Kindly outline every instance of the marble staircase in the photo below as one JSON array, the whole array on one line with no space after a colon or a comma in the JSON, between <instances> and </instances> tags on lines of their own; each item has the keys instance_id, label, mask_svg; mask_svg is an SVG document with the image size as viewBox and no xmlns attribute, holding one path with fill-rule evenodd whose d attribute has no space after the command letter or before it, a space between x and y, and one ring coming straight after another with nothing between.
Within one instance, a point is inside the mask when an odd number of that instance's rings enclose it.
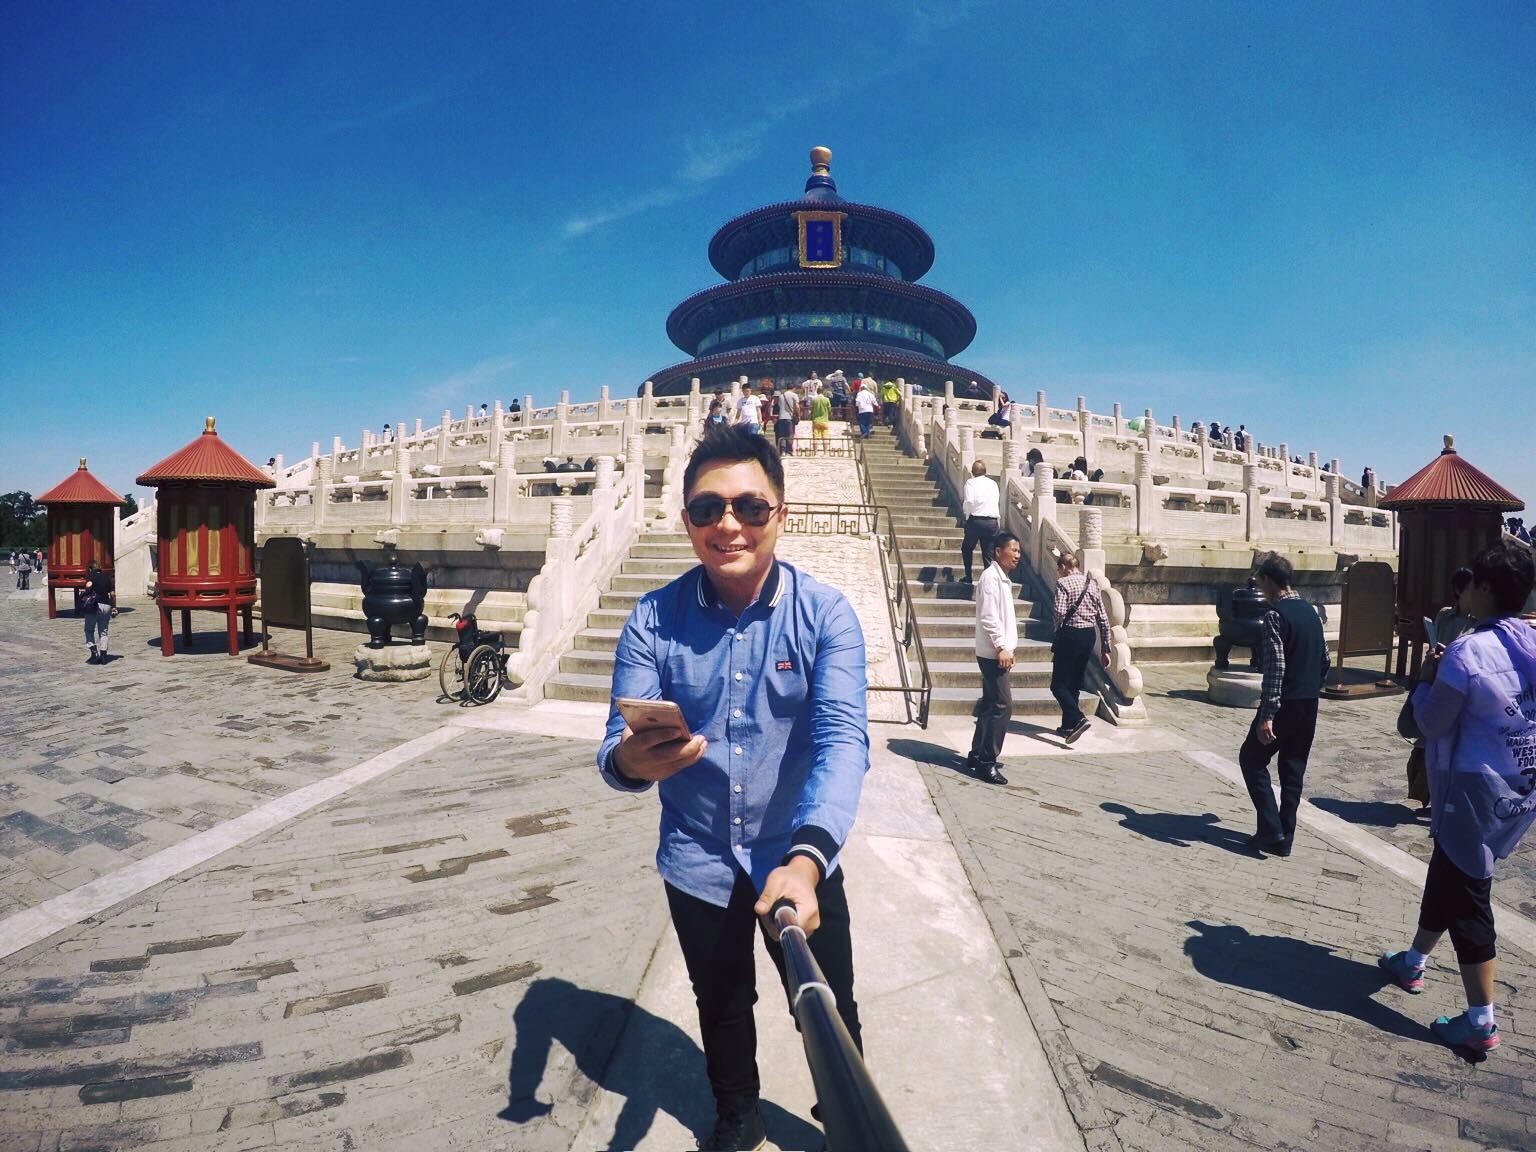
<instances>
[{"instance_id":1,"label":"marble staircase","mask_svg":"<svg viewBox=\"0 0 1536 1152\"><path fill-rule=\"evenodd\" d=\"M944 490L931 477L924 462L904 455L889 430L880 427L864 446L866 464L877 503L888 506L900 547L918 628L923 641L933 687L930 715L969 715L981 694L981 679L975 660L973 584L964 583L961 553L963 523ZM1048 691L1051 676L1048 609L1036 613L1034 603L1020 598L1017 583L1015 604L1020 641L1012 676L1015 716L1052 728L1059 720L1059 707ZM1089 691L1079 694L1083 710L1090 715L1097 709L1098 697ZM979 548L974 562L974 575L984 570Z\"/></svg>"},{"instance_id":2,"label":"marble staircase","mask_svg":"<svg viewBox=\"0 0 1536 1152\"><path fill-rule=\"evenodd\" d=\"M557 672L544 683L544 698L609 703L616 647L620 633L641 594L660 588L698 563L685 532L679 531L645 531L639 536L586 621L586 626L576 635L570 648L561 656Z\"/></svg>"}]
</instances>

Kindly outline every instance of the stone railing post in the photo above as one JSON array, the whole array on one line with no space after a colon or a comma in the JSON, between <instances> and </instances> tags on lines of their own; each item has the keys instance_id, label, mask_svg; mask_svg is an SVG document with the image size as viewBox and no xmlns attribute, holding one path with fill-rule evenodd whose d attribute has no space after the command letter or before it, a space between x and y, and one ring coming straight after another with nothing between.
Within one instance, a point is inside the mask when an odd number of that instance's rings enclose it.
<instances>
[{"instance_id":1,"label":"stone railing post","mask_svg":"<svg viewBox=\"0 0 1536 1152\"><path fill-rule=\"evenodd\" d=\"M955 397L953 380L945 380L943 395L945 404L953 408Z\"/></svg>"},{"instance_id":2,"label":"stone railing post","mask_svg":"<svg viewBox=\"0 0 1536 1152\"><path fill-rule=\"evenodd\" d=\"M733 378L730 384L726 417L728 423L735 422L736 406L742 394L742 386L745 382L745 377Z\"/></svg>"},{"instance_id":3,"label":"stone railing post","mask_svg":"<svg viewBox=\"0 0 1536 1152\"><path fill-rule=\"evenodd\" d=\"M284 458L282 454L277 454L273 459L273 465L270 474L275 478L280 477L284 467Z\"/></svg>"},{"instance_id":4,"label":"stone railing post","mask_svg":"<svg viewBox=\"0 0 1536 1152\"><path fill-rule=\"evenodd\" d=\"M1142 434L1148 447L1152 452L1155 463L1158 450L1155 439L1156 433L1156 425L1151 408L1144 409Z\"/></svg>"},{"instance_id":5,"label":"stone railing post","mask_svg":"<svg viewBox=\"0 0 1536 1152\"><path fill-rule=\"evenodd\" d=\"M1046 403L1046 393L1042 390L1037 390L1035 404L1037 429L1046 429L1049 425Z\"/></svg>"},{"instance_id":6,"label":"stone railing post","mask_svg":"<svg viewBox=\"0 0 1536 1152\"><path fill-rule=\"evenodd\" d=\"M1207 428L1202 424L1196 429L1195 438L1199 459L1200 474L1207 477L1210 473L1210 442Z\"/></svg>"},{"instance_id":7,"label":"stone railing post","mask_svg":"<svg viewBox=\"0 0 1536 1152\"><path fill-rule=\"evenodd\" d=\"M1032 563L1038 573L1054 572L1054 564L1048 564L1049 552L1044 525L1048 522L1054 523L1056 519L1056 506L1054 490L1054 472L1050 464L1038 464L1033 474L1034 492L1033 502L1035 515Z\"/></svg>"},{"instance_id":8,"label":"stone railing post","mask_svg":"<svg viewBox=\"0 0 1536 1152\"><path fill-rule=\"evenodd\" d=\"M327 488L331 481L333 466L333 458L325 457L318 460L312 474L311 501L314 525L318 528L324 523L328 496Z\"/></svg>"},{"instance_id":9,"label":"stone railing post","mask_svg":"<svg viewBox=\"0 0 1536 1152\"><path fill-rule=\"evenodd\" d=\"M1152 472L1152 458L1149 448L1144 444L1137 447L1134 469L1134 484L1136 492L1136 520L1138 536L1146 537L1156 532L1160 525L1161 502L1155 491Z\"/></svg>"},{"instance_id":10,"label":"stone railing post","mask_svg":"<svg viewBox=\"0 0 1536 1152\"><path fill-rule=\"evenodd\" d=\"M498 522L506 522L512 519L516 500L517 480L517 441L505 440L500 447L494 484L493 519Z\"/></svg>"},{"instance_id":11,"label":"stone railing post","mask_svg":"<svg viewBox=\"0 0 1536 1152\"><path fill-rule=\"evenodd\" d=\"M437 452L437 463L441 465L447 463L451 445L452 415L450 410L445 409L442 414L439 430Z\"/></svg>"},{"instance_id":12,"label":"stone railing post","mask_svg":"<svg viewBox=\"0 0 1536 1152\"><path fill-rule=\"evenodd\" d=\"M1329 510L1329 534L1330 545L1336 548L1342 545L1342 527L1344 520L1343 504L1341 498L1341 479L1337 474L1329 473L1324 476L1324 491Z\"/></svg>"},{"instance_id":13,"label":"stone railing post","mask_svg":"<svg viewBox=\"0 0 1536 1152\"><path fill-rule=\"evenodd\" d=\"M1078 509L1078 556L1081 570L1085 572L1102 572L1105 566L1105 555L1103 545L1103 513L1101 508L1084 506Z\"/></svg>"},{"instance_id":14,"label":"stone railing post","mask_svg":"<svg viewBox=\"0 0 1536 1152\"><path fill-rule=\"evenodd\" d=\"M525 394L522 400L521 424L524 428L531 427L533 423L533 413L534 407L532 394Z\"/></svg>"},{"instance_id":15,"label":"stone railing post","mask_svg":"<svg viewBox=\"0 0 1536 1152\"><path fill-rule=\"evenodd\" d=\"M1122 406L1118 401L1112 405L1113 427L1114 436L1119 437L1124 435L1124 427Z\"/></svg>"},{"instance_id":16,"label":"stone railing post","mask_svg":"<svg viewBox=\"0 0 1536 1152\"><path fill-rule=\"evenodd\" d=\"M310 455L311 465L313 468L315 462L319 459L321 455L319 441L312 442Z\"/></svg>"},{"instance_id":17,"label":"stone railing post","mask_svg":"<svg viewBox=\"0 0 1536 1152\"><path fill-rule=\"evenodd\" d=\"M491 424L489 435L489 458L493 460L499 459L499 452L504 436L504 411L500 399L493 402Z\"/></svg>"},{"instance_id":18,"label":"stone railing post","mask_svg":"<svg viewBox=\"0 0 1536 1152\"><path fill-rule=\"evenodd\" d=\"M414 419L414 426L413 437L418 440L423 436L423 423L421 418Z\"/></svg>"},{"instance_id":19,"label":"stone railing post","mask_svg":"<svg viewBox=\"0 0 1536 1152\"><path fill-rule=\"evenodd\" d=\"M1378 503L1378 496L1374 471L1370 469L1365 469L1362 476L1366 507L1376 508Z\"/></svg>"},{"instance_id":20,"label":"stone railing post","mask_svg":"<svg viewBox=\"0 0 1536 1152\"><path fill-rule=\"evenodd\" d=\"M599 391L597 413L599 421L609 419L611 403L610 396L610 389L608 385L601 385Z\"/></svg>"},{"instance_id":21,"label":"stone railing post","mask_svg":"<svg viewBox=\"0 0 1536 1152\"><path fill-rule=\"evenodd\" d=\"M1000 485L1004 482L1004 478L1018 474L1020 454L1016 443L1011 440L1005 440L1003 446L1003 462L1002 467L1003 477L998 479Z\"/></svg>"},{"instance_id":22,"label":"stone railing post","mask_svg":"<svg viewBox=\"0 0 1536 1152\"><path fill-rule=\"evenodd\" d=\"M394 527L404 526L411 485L410 462L411 454L409 450L403 447L397 438L395 454L395 476L391 482L390 497L390 524Z\"/></svg>"},{"instance_id":23,"label":"stone railing post","mask_svg":"<svg viewBox=\"0 0 1536 1152\"><path fill-rule=\"evenodd\" d=\"M647 380L643 383L641 395L641 418L648 421L654 418L654 386L652 381Z\"/></svg>"},{"instance_id":24,"label":"stone railing post","mask_svg":"<svg viewBox=\"0 0 1536 1152\"><path fill-rule=\"evenodd\" d=\"M594 488L596 492L610 493L615 484L615 459L610 455L598 456L595 462L595 472L596 476Z\"/></svg>"},{"instance_id":25,"label":"stone railing post","mask_svg":"<svg viewBox=\"0 0 1536 1152\"><path fill-rule=\"evenodd\" d=\"M1092 432L1091 414L1087 409L1085 397L1079 395L1076 399L1076 416L1079 439L1080 451L1088 465L1090 473L1095 466L1097 447Z\"/></svg>"},{"instance_id":26,"label":"stone railing post","mask_svg":"<svg viewBox=\"0 0 1536 1152\"><path fill-rule=\"evenodd\" d=\"M625 461L625 480L627 485L633 480L634 492L632 513L637 524L644 520L645 497L645 482L644 442L642 436L636 434L628 437L626 441L627 447Z\"/></svg>"},{"instance_id":27,"label":"stone railing post","mask_svg":"<svg viewBox=\"0 0 1536 1152\"><path fill-rule=\"evenodd\" d=\"M1251 543L1262 540L1264 535L1264 514L1263 499L1259 484L1258 468L1252 458L1252 439L1249 443L1249 459L1243 466L1243 483L1247 505L1246 528L1246 540Z\"/></svg>"},{"instance_id":28,"label":"stone railing post","mask_svg":"<svg viewBox=\"0 0 1536 1152\"><path fill-rule=\"evenodd\" d=\"M690 377L689 395L690 400L694 407L702 409L702 400L701 379L698 377Z\"/></svg>"},{"instance_id":29,"label":"stone railing post","mask_svg":"<svg viewBox=\"0 0 1536 1152\"><path fill-rule=\"evenodd\" d=\"M621 439L627 444L631 438L641 434L640 425L640 408L638 398L628 398L624 403L624 414L621 429Z\"/></svg>"},{"instance_id":30,"label":"stone railing post","mask_svg":"<svg viewBox=\"0 0 1536 1152\"><path fill-rule=\"evenodd\" d=\"M974 429L967 425L959 430L959 448L960 464L962 472L961 483L963 485L965 477L969 476L971 467L975 460L974 437Z\"/></svg>"}]
</instances>

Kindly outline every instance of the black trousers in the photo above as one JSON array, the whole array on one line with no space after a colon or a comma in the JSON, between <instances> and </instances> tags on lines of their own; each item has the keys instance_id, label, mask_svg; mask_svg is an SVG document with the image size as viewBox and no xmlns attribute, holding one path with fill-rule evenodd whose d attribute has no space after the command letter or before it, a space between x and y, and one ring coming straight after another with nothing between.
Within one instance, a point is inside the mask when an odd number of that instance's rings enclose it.
<instances>
[{"instance_id":1,"label":"black trousers","mask_svg":"<svg viewBox=\"0 0 1536 1152\"><path fill-rule=\"evenodd\" d=\"M965 575L970 576L973 571L972 561L976 546L980 544L983 556L983 569L992 562L991 551L991 540L998 533L999 521L994 517L977 517L973 516L966 519L962 544L962 556Z\"/></svg>"},{"instance_id":2,"label":"black trousers","mask_svg":"<svg viewBox=\"0 0 1536 1152\"><path fill-rule=\"evenodd\" d=\"M1275 742L1265 745L1258 738L1259 721L1256 715L1239 755L1239 763L1256 813L1258 837L1262 840L1290 845L1293 840L1306 767L1316 728L1318 701L1313 699L1283 700L1274 721ZM1277 811L1268 765L1277 754L1281 799Z\"/></svg>"},{"instance_id":3,"label":"black trousers","mask_svg":"<svg viewBox=\"0 0 1536 1152\"><path fill-rule=\"evenodd\" d=\"M1074 728L1085 719L1079 704L1079 697L1088 660L1093 654L1097 629L1090 627L1067 627L1058 631L1054 637L1052 651L1052 675L1050 691L1062 710L1062 727Z\"/></svg>"},{"instance_id":4,"label":"black trousers","mask_svg":"<svg viewBox=\"0 0 1536 1152\"><path fill-rule=\"evenodd\" d=\"M1496 934L1491 903L1491 878L1477 878L1462 872L1436 843L1433 850L1421 903L1419 927L1426 931L1440 933L1448 930L1459 963L1465 965L1481 964L1496 958Z\"/></svg>"},{"instance_id":5,"label":"black trousers","mask_svg":"<svg viewBox=\"0 0 1536 1152\"><path fill-rule=\"evenodd\" d=\"M728 905L724 909L666 884L671 915L696 999L708 1078L720 1113L740 1114L754 1106L760 1094L753 1006L757 1000L753 946L754 925L759 929L782 982L785 970L782 950L752 913L758 894L749 876L739 871ZM862 1051L861 1031L853 991L853 964L849 914L841 866L816 889L821 919L819 929L808 938L810 948L835 997L839 1014L856 1046Z\"/></svg>"},{"instance_id":6,"label":"black trousers","mask_svg":"<svg viewBox=\"0 0 1536 1152\"><path fill-rule=\"evenodd\" d=\"M982 696L977 708L977 718L970 755L973 760L984 765L994 765L998 763L1012 712L1012 693L1010 673L1002 669L999 660L977 656L982 680Z\"/></svg>"}]
</instances>

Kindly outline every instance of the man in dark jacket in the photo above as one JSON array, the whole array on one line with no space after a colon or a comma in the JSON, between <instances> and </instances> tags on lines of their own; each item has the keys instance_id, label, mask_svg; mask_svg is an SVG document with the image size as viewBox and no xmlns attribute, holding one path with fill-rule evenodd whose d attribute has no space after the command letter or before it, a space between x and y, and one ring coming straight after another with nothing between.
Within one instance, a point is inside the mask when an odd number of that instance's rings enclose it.
<instances>
[{"instance_id":1,"label":"man in dark jacket","mask_svg":"<svg viewBox=\"0 0 1536 1152\"><path fill-rule=\"evenodd\" d=\"M1318 700L1328 668L1328 654L1321 621L1315 608L1292 589L1293 570L1290 562L1272 553L1261 562L1256 575L1258 587L1272 607L1262 621L1263 637L1261 652L1263 679L1259 708L1238 758L1257 817L1257 829L1248 846L1281 857L1290 856L1307 762L1316 727ZM1268 766L1278 751L1281 800L1277 811Z\"/></svg>"}]
</instances>

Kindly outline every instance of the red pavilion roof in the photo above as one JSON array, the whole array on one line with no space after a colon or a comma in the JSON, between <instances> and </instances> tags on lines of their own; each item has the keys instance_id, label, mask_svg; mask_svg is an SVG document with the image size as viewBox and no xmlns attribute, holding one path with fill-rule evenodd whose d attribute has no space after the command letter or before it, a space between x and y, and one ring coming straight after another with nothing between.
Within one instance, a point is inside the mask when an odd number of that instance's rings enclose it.
<instances>
[{"instance_id":1,"label":"red pavilion roof","mask_svg":"<svg viewBox=\"0 0 1536 1152\"><path fill-rule=\"evenodd\" d=\"M1497 509L1503 511L1520 511L1526 506L1521 500L1464 459L1452 448L1452 437L1446 435L1444 448L1438 457L1400 484L1392 488L1379 506L1389 509L1435 504L1453 504Z\"/></svg>"},{"instance_id":2,"label":"red pavilion roof","mask_svg":"<svg viewBox=\"0 0 1536 1152\"><path fill-rule=\"evenodd\" d=\"M178 482L219 482L256 488L275 488L275 481L232 449L219 438L214 428L214 418L210 416L201 435L139 476L136 483L147 486Z\"/></svg>"},{"instance_id":3,"label":"red pavilion roof","mask_svg":"<svg viewBox=\"0 0 1536 1152\"><path fill-rule=\"evenodd\" d=\"M81 458L78 469L63 481L37 498L37 503L45 505L72 504L90 504L119 505L123 503L123 498L105 486L87 470L86 460Z\"/></svg>"}]
</instances>

